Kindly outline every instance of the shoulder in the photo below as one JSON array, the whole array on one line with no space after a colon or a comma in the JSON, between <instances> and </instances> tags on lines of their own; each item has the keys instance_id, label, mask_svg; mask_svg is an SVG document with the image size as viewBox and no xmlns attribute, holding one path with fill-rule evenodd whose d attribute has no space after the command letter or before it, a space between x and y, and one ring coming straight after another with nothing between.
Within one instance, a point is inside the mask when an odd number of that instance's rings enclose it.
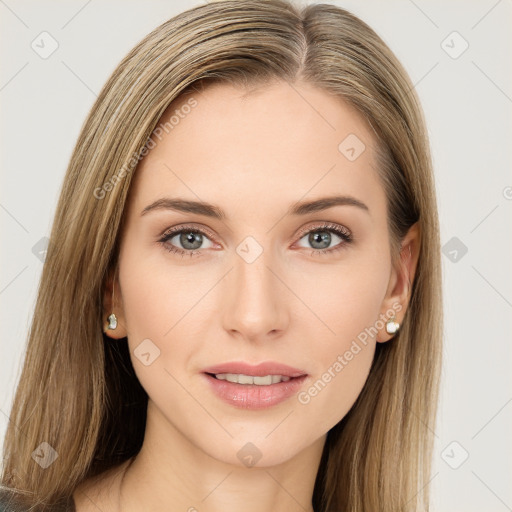
<instances>
[{"instance_id":1,"label":"shoulder","mask_svg":"<svg viewBox=\"0 0 512 512\"><path fill-rule=\"evenodd\" d=\"M0 488L0 512L20 512L24 509L18 504L16 504L15 495L13 491L4 487Z\"/></svg>"},{"instance_id":2,"label":"shoulder","mask_svg":"<svg viewBox=\"0 0 512 512\"><path fill-rule=\"evenodd\" d=\"M132 459L128 460L103 472L98 475L89 478L81 482L75 489L72 495L66 498L64 496L56 506L44 508L49 512L98 512L99 509L105 512L115 509L112 499L117 496L119 481L125 469ZM0 512L29 512L33 510L30 505L23 505L17 498L15 490L0 484Z\"/></svg>"},{"instance_id":3,"label":"shoulder","mask_svg":"<svg viewBox=\"0 0 512 512\"><path fill-rule=\"evenodd\" d=\"M0 488L0 512L28 512L33 508L30 506L21 504L19 500L16 499L16 492L12 490L4 488ZM73 496L72 497L64 498L56 505L48 509L48 512L76 512Z\"/></svg>"}]
</instances>

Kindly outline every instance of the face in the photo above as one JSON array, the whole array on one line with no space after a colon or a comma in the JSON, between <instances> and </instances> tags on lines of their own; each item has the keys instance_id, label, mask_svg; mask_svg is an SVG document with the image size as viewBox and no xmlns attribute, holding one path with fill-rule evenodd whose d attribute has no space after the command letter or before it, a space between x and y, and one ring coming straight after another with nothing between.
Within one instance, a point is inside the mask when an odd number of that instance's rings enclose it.
<instances>
[{"instance_id":1,"label":"face","mask_svg":"<svg viewBox=\"0 0 512 512\"><path fill-rule=\"evenodd\" d=\"M169 129L159 131L150 150L136 170L125 212L114 307L120 326L108 334L115 339L127 336L135 372L149 396L148 418L162 436L182 436L190 445L223 462L241 465L246 452L255 455L256 465L274 465L289 459L319 440L345 416L362 390L369 373L376 343L389 340L384 321L394 313L400 323L405 312L403 278L391 265L385 194L374 164L375 139L359 113L343 101L309 85L278 83L248 91L226 85L213 85L189 99L179 98L164 112L160 127L175 115ZM344 196L337 203L317 200ZM104 298L109 305L110 291Z\"/></svg>"}]
</instances>

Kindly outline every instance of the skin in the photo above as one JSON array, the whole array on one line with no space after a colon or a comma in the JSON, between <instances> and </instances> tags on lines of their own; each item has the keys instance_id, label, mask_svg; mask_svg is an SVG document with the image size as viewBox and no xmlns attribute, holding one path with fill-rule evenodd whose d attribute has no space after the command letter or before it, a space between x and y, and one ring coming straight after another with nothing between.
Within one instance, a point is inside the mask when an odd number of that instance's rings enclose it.
<instances>
[{"instance_id":1,"label":"skin","mask_svg":"<svg viewBox=\"0 0 512 512\"><path fill-rule=\"evenodd\" d=\"M327 432L345 416L360 393L367 378L377 342L388 342L392 337L382 326L332 380L305 405L294 396L271 408L258 411L239 409L224 403L211 392L201 373L206 366L240 359L254 364L272 359L304 370L309 374L301 390L308 390L351 345L357 336L398 303L402 306L395 319L401 323L406 311L419 251L419 226L413 226L403 241L402 267L392 268L384 191L374 167L374 134L357 111L345 102L307 84L278 82L248 91L223 84L212 86L194 95L198 105L152 148L136 170L127 205L113 302L111 284L105 290L105 318L114 310L119 322L117 329L106 331L113 341L127 336L135 372L149 396L147 423L143 448L134 459L94 479L84 482L74 494L78 512L93 510L118 511L295 511L310 510L314 485ZM159 209L140 215L145 207L164 196L206 201L222 208L228 216L222 221L198 214ZM172 245L185 250L178 234L162 246L159 235L169 227L184 225L207 229L213 236L203 235L200 255L182 257L165 249ZM301 216L285 215L291 203L344 193L367 204L369 212L347 204ZM316 228L321 235L323 221L346 227L354 237L350 245L334 234L324 245L312 245L307 233L300 236L300 228ZM337 147L351 132L364 142L366 149L352 162ZM248 235L254 238L264 251L250 264L235 251ZM161 354L147 367L134 354L134 350L146 338L159 348ZM248 441L256 445L262 456L253 467L246 467L236 455ZM163 113L162 122L185 102L179 98ZM319 246L332 252L311 254Z\"/></svg>"}]
</instances>

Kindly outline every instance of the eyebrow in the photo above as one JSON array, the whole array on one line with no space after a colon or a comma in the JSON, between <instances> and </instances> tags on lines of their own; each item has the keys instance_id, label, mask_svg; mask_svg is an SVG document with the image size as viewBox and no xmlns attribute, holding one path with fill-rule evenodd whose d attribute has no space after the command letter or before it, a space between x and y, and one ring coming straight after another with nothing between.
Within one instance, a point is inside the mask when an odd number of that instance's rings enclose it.
<instances>
[{"instance_id":1,"label":"eyebrow","mask_svg":"<svg viewBox=\"0 0 512 512\"><path fill-rule=\"evenodd\" d=\"M144 208L141 213L141 216L153 211L162 210L171 210L188 213L193 213L221 220L228 218L224 211L219 207L208 202L188 200L180 198L170 198L166 197L157 200ZM335 195L304 202L299 202L292 204L288 210L287 214L297 216L306 215L310 213L321 211L337 206L353 206L369 213L369 209L367 205L353 196L343 195Z\"/></svg>"}]
</instances>

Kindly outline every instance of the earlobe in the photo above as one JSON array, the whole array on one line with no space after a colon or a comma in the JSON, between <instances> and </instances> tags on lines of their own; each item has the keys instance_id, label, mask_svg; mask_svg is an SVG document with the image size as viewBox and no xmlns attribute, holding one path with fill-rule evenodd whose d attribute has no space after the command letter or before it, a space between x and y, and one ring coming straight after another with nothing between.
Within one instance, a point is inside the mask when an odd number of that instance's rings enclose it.
<instances>
[{"instance_id":1,"label":"earlobe","mask_svg":"<svg viewBox=\"0 0 512 512\"><path fill-rule=\"evenodd\" d=\"M125 328L121 324L115 313L111 313L106 320L103 328L103 332L110 338L118 340L123 338L127 336Z\"/></svg>"},{"instance_id":2,"label":"earlobe","mask_svg":"<svg viewBox=\"0 0 512 512\"><path fill-rule=\"evenodd\" d=\"M379 332L376 341L379 343L383 343L389 341L395 337L398 333L400 328L400 324L396 316L393 313L392 316L387 318L386 323L382 322L384 325L383 329L378 330L387 333L387 339L381 339L385 336L380 332Z\"/></svg>"}]
</instances>

